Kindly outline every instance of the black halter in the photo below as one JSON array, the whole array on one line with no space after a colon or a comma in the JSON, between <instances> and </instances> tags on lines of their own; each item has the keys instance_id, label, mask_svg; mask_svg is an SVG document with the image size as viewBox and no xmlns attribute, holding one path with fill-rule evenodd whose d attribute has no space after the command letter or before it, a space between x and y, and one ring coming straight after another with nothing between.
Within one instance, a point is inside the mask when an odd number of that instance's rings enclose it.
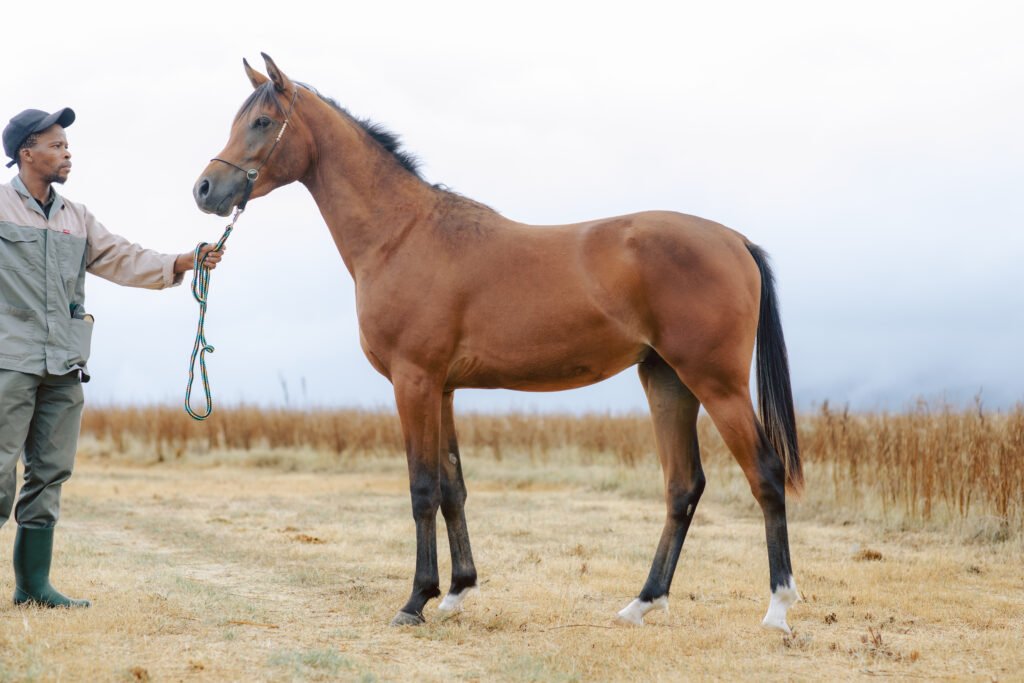
<instances>
[{"instance_id":1,"label":"black halter","mask_svg":"<svg viewBox=\"0 0 1024 683\"><path fill-rule=\"evenodd\" d=\"M283 135L290 121L290 117L293 111L298 92L298 88L293 85L293 96L290 103L289 109L273 144L261 163L257 166L247 170L236 164L221 158L212 158L211 161L218 161L226 164L244 173L246 177L246 186L243 192L241 200L237 206L238 213L243 211L252 193L255 183L259 176L260 169L267 163L275 150Z\"/></svg>"}]
</instances>

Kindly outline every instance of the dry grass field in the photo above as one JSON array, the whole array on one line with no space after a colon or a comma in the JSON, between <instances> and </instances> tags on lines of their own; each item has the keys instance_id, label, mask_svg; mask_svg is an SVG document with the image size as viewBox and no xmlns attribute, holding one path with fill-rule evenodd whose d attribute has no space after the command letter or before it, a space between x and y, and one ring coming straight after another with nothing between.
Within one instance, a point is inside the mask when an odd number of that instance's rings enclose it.
<instances>
[{"instance_id":1,"label":"dry grass field","mask_svg":"<svg viewBox=\"0 0 1024 683\"><path fill-rule=\"evenodd\" d=\"M646 576L664 517L659 473L644 417L467 416L459 422L469 495L467 513L481 585L459 616L442 623L430 603L425 626L393 629L388 623L410 589L415 549L404 460L398 449L396 418L382 413L290 413L239 408L217 412L218 422L195 425L176 409L95 409L88 415L76 474L66 487L53 581L67 593L95 600L88 611L47 611L0 604L0 681L278 681L343 680L592 681L937 679L1024 681L1024 536L1021 532L1023 414L921 408L904 414L855 416L826 409L801 419L808 493L789 507L795 575L804 600L790 611L791 638L764 631L758 626L769 601L763 521L736 466L723 453L711 426L701 425L708 482L677 571L669 613L650 614L645 628L616 627L611 618L636 594ZM0 567L8 567L14 525L0 529ZM443 585L448 569L446 536L438 533ZM0 595L11 594L14 582L8 570L0 572Z\"/></svg>"}]
</instances>

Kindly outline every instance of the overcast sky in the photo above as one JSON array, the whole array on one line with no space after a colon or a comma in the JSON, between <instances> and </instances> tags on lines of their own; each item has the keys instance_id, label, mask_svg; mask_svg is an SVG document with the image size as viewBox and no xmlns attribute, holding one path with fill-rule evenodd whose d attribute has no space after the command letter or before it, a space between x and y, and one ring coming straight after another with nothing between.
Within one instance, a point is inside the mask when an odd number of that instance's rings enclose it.
<instances>
[{"instance_id":1,"label":"overcast sky","mask_svg":"<svg viewBox=\"0 0 1024 683\"><path fill-rule=\"evenodd\" d=\"M861 409L905 409L919 397L968 403L980 391L986 405L1008 407L1024 398L1024 276L1019 262L1024 254L1024 5L1016 2L699 3L265 2L47 3L45 11L6 8L1 123L23 108L74 107L79 119L68 131L75 167L61 193L88 206L108 228L153 249L178 253L219 238L226 220L200 213L191 198L192 182L225 141L235 111L251 90L240 60L263 69L260 51L268 52L286 73L395 131L421 160L424 175L521 222L550 224L652 209L673 209L725 223L761 245L774 257L798 405L810 409L824 400ZM217 403L391 407L391 386L371 369L359 349L352 283L309 193L297 183L251 203L229 242L229 255L213 275L206 337L218 350L207 358ZM187 286L160 292L124 289L90 276L87 306L97 317L87 398L94 403L181 402L198 311ZM464 391L456 398L461 410L634 410L646 407L634 370L592 388L554 394Z\"/></svg>"}]
</instances>

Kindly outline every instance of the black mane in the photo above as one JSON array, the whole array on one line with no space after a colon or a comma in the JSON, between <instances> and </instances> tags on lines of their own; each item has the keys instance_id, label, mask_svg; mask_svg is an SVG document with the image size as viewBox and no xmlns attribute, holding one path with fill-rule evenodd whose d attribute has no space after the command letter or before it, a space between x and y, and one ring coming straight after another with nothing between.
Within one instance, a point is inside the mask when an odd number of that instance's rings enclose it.
<instances>
[{"instance_id":1,"label":"black mane","mask_svg":"<svg viewBox=\"0 0 1024 683\"><path fill-rule=\"evenodd\" d=\"M315 88L307 84L299 83L297 84L316 94L319 98L337 111L355 122L374 140L390 153L401 166L423 180L419 168L421 164L415 155L401 148L401 141L399 136L386 128L382 125L367 118L357 118L333 99L322 94Z\"/></svg>"}]
</instances>

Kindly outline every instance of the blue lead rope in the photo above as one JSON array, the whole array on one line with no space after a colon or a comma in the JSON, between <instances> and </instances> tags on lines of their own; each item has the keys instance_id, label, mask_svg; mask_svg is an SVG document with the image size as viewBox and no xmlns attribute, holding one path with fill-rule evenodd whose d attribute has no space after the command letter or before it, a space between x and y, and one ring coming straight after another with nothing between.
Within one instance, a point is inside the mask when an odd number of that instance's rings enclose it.
<instances>
[{"instance_id":1,"label":"blue lead rope","mask_svg":"<svg viewBox=\"0 0 1024 683\"><path fill-rule=\"evenodd\" d=\"M192 286L192 293L199 305L199 315L196 339L192 353L185 399L185 410L194 420L203 421L213 413L212 395L206 367L205 354L214 352L214 347L206 341L204 327L211 273L205 262L208 254L222 249L233 228L236 221L242 210L238 209L213 250L201 256L202 248L208 244L204 242L198 244L194 253L194 272ZM198 413L192 409L190 400L197 357L199 362L200 370L206 401L205 413Z\"/></svg>"}]
</instances>

